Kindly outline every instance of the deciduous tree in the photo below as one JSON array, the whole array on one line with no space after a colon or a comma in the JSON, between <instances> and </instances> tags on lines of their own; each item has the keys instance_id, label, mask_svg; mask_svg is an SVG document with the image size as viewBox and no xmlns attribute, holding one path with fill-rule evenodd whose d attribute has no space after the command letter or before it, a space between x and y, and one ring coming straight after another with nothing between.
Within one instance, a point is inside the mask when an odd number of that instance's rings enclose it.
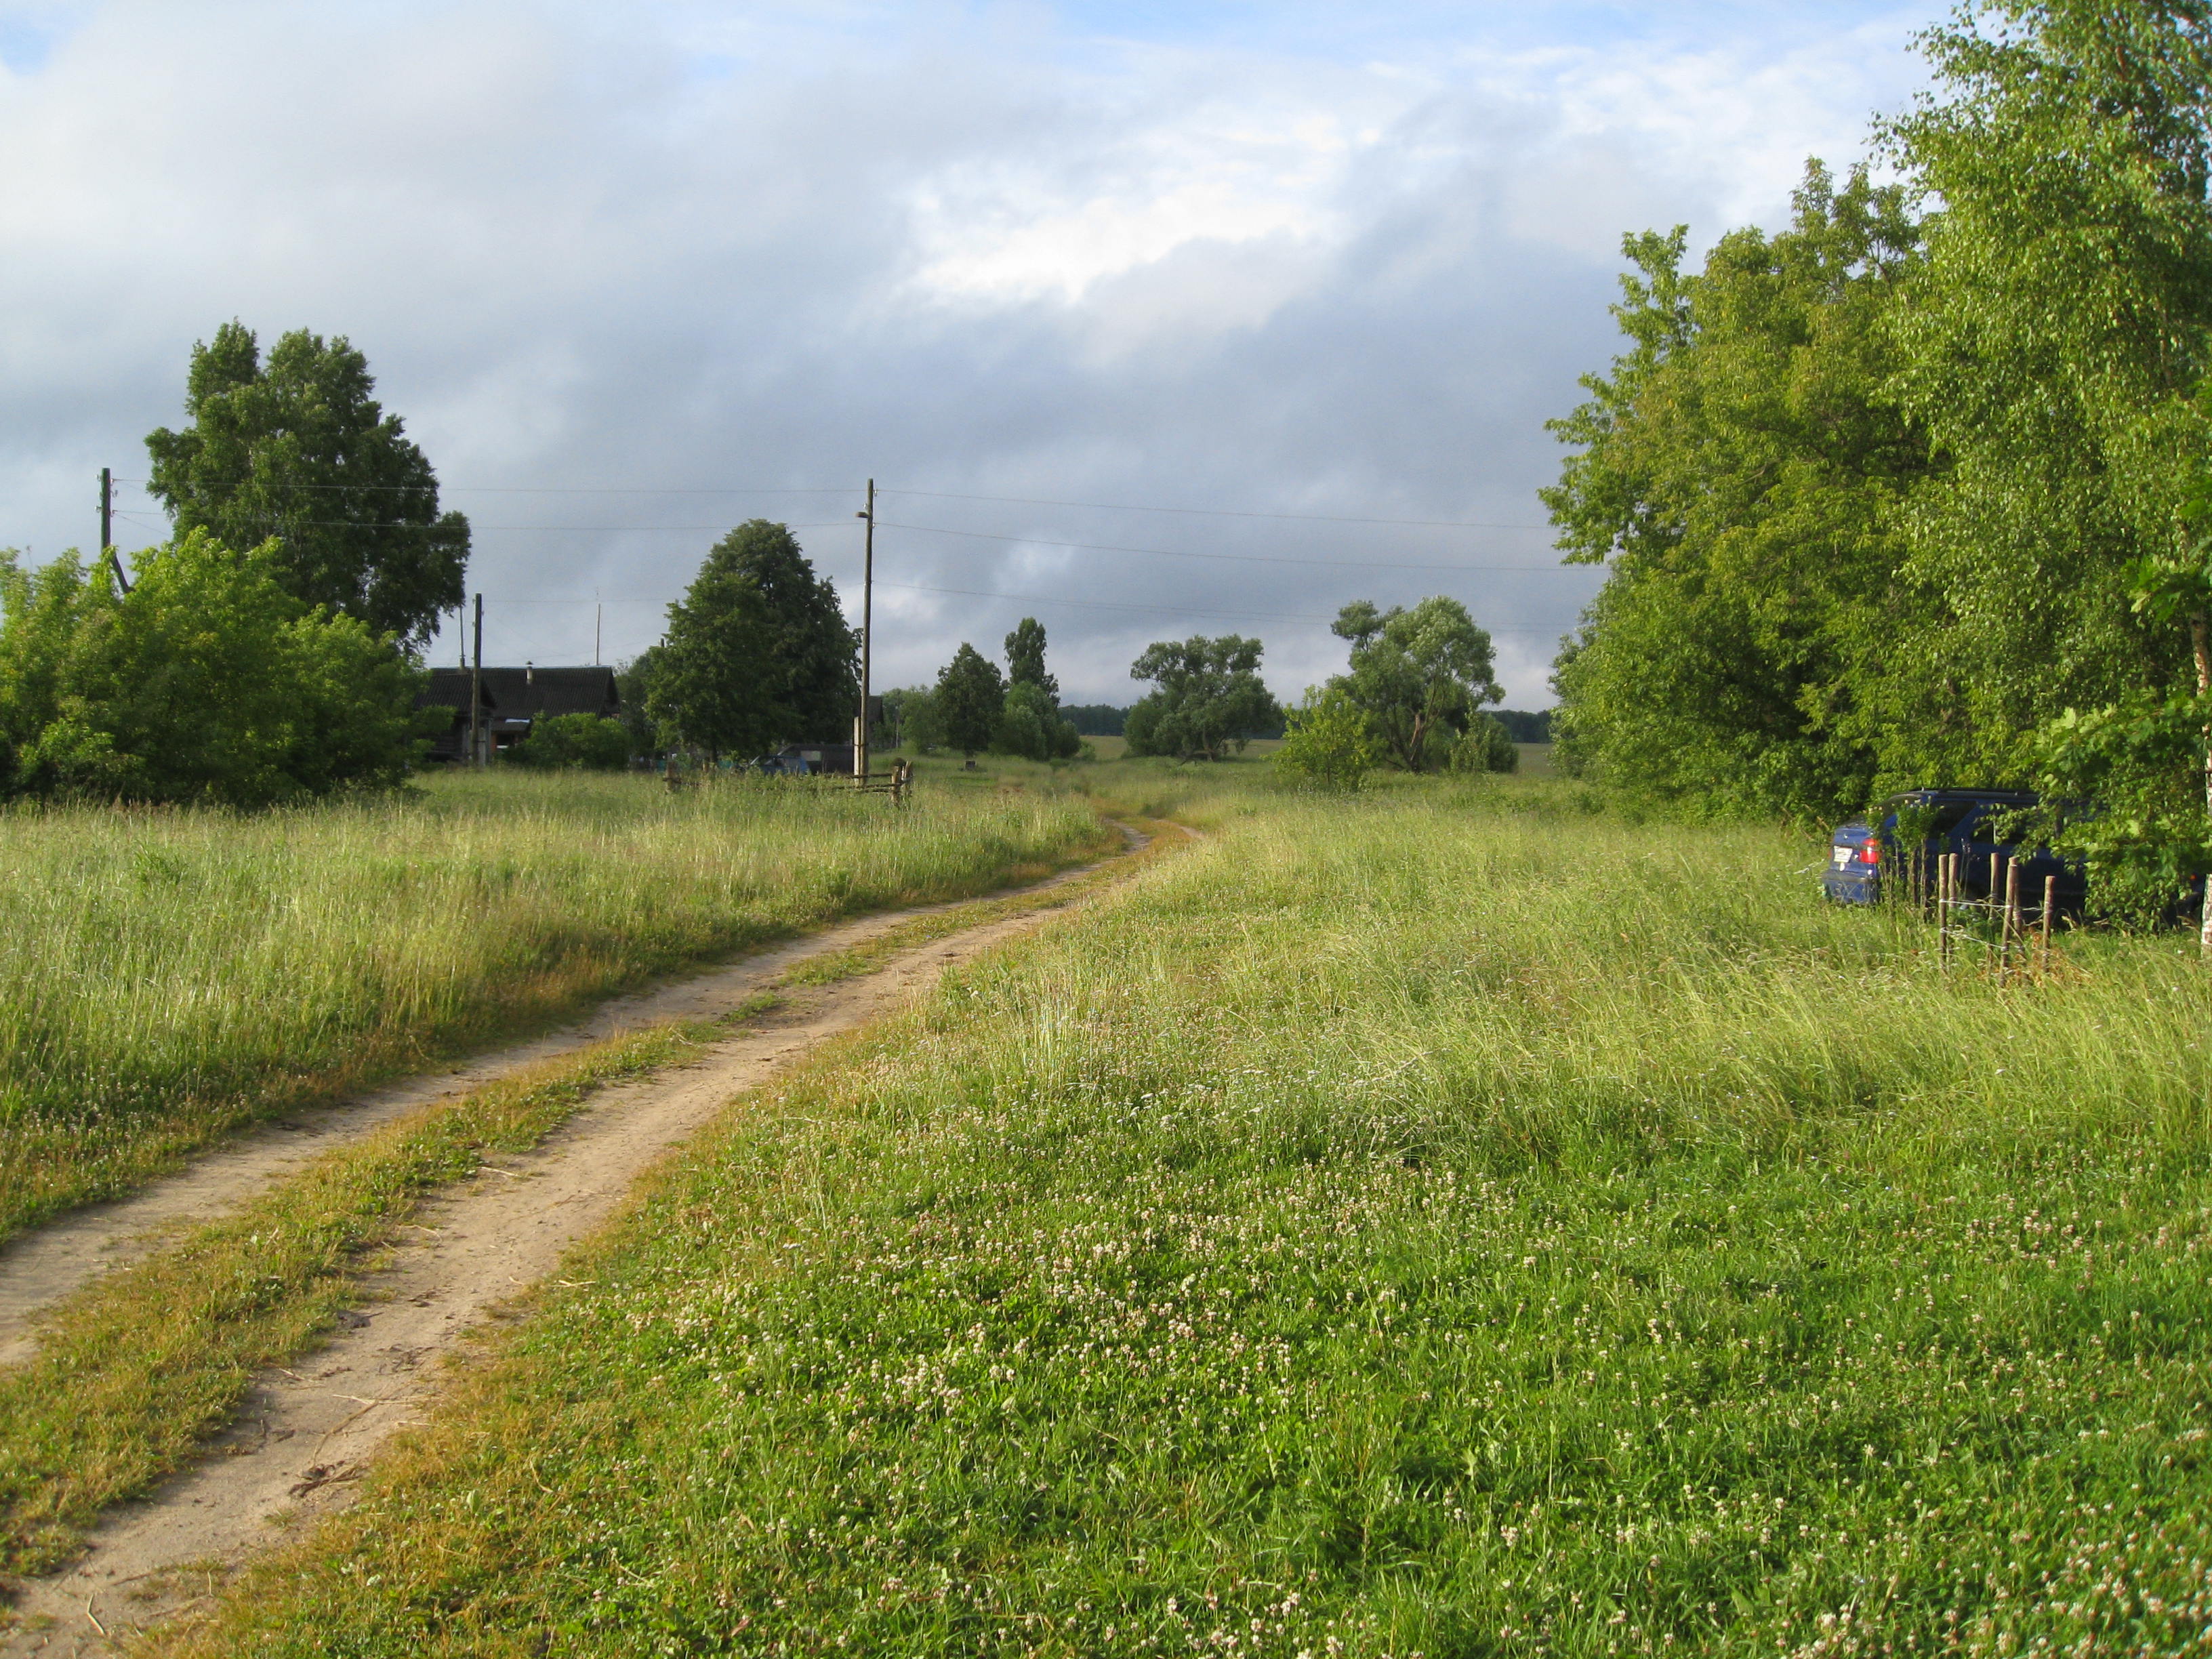
<instances>
[{"instance_id":1,"label":"deciduous tree","mask_svg":"<svg viewBox=\"0 0 2212 1659\"><path fill-rule=\"evenodd\" d=\"M420 449L377 401L364 356L343 337L327 340L302 330L283 335L263 363L254 333L234 320L194 349L187 381L188 427L149 434L150 491L164 502L179 534L202 529L230 547L255 547L275 538L276 577L296 599L363 620L374 633L392 633L411 648L426 642L441 614L460 605L470 541L468 520L458 512L440 512L435 474Z\"/></svg>"},{"instance_id":2,"label":"deciduous tree","mask_svg":"<svg viewBox=\"0 0 2212 1659\"><path fill-rule=\"evenodd\" d=\"M718 756L760 754L792 741L837 740L848 730L857 702L857 637L841 611L833 583L818 577L787 526L756 519L734 529L715 544L683 599L669 606L669 625L657 657L647 705L659 727L682 744Z\"/></svg>"},{"instance_id":3,"label":"deciduous tree","mask_svg":"<svg viewBox=\"0 0 2212 1659\"><path fill-rule=\"evenodd\" d=\"M2186 629L2137 605L2141 565L2190 555L2179 509L2212 447L2212 423L2192 395L2212 364L2212 16L2196 0L1984 0L1921 36L1937 89L1882 131L1889 151L1931 202L1925 261L1905 287L1893 325L1902 353L1893 390L1947 464L1910 504L1911 577L1936 610L1936 623L1891 640L1882 720L1887 775L1912 781L1990 781L2024 776L2033 765L2036 728L2063 711L2187 688L2195 672Z\"/></svg>"},{"instance_id":4,"label":"deciduous tree","mask_svg":"<svg viewBox=\"0 0 2212 1659\"><path fill-rule=\"evenodd\" d=\"M1368 716L1341 684L1333 684L1321 689L1309 688L1303 702L1285 710L1285 735L1273 761L1279 770L1310 787L1338 793L1359 790L1375 763L1377 753Z\"/></svg>"},{"instance_id":5,"label":"deciduous tree","mask_svg":"<svg viewBox=\"0 0 2212 1659\"><path fill-rule=\"evenodd\" d=\"M1006 686L996 665L963 641L950 663L940 672L933 700L947 744L970 757L990 747L1005 708Z\"/></svg>"},{"instance_id":6,"label":"deciduous tree","mask_svg":"<svg viewBox=\"0 0 2212 1659\"><path fill-rule=\"evenodd\" d=\"M1131 708L1124 728L1128 754L1216 760L1243 748L1248 733L1279 720L1281 711L1256 672L1264 647L1257 639L1230 635L1152 643L1130 668L1133 679L1153 682L1157 688Z\"/></svg>"},{"instance_id":7,"label":"deciduous tree","mask_svg":"<svg viewBox=\"0 0 2212 1659\"><path fill-rule=\"evenodd\" d=\"M1381 611L1369 601L1346 605L1333 625L1333 632L1351 642L1349 672L1330 682L1365 713L1371 732L1385 756L1410 772L1439 769L1449 758L1451 743L1471 725L1482 704L1504 696L1494 679L1492 641L1459 601L1446 596L1433 596L1412 607Z\"/></svg>"},{"instance_id":8,"label":"deciduous tree","mask_svg":"<svg viewBox=\"0 0 2212 1659\"><path fill-rule=\"evenodd\" d=\"M1585 378L1591 398L1551 429L1577 449L1545 496L1569 561L1607 563L1609 578L1554 668L1562 757L1620 783L1709 807L1815 817L1863 803L1881 763L1866 683L1891 672L1891 653L1923 611L1898 580L1906 551L1896 520L1905 493L1932 465L1925 440L1882 399L1895 360L1886 319L1913 259L1918 234L1900 193L1856 173L1839 191L1817 163L1808 167L1788 231L1742 230L1723 237L1695 275L1680 270L1686 232L1628 237L1623 247L1634 267L1615 313L1631 344L1606 375Z\"/></svg>"}]
</instances>

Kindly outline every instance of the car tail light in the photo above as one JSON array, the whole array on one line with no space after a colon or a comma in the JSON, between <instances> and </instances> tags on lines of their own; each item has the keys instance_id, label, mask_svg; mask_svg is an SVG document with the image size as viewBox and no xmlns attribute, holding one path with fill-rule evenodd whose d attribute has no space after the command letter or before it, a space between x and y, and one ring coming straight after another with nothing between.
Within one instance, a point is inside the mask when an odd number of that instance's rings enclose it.
<instances>
[{"instance_id":1,"label":"car tail light","mask_svg":"<svg viewBox=\"0 0 2212 1659\"><path fill-rule=\"evenodd\" d=\"M1869 865L1879 865L1881 857L1881 848L1879 842L1870 840L1859 849L1858 856L1861 861Z\"/></svg>"}]
</instances>

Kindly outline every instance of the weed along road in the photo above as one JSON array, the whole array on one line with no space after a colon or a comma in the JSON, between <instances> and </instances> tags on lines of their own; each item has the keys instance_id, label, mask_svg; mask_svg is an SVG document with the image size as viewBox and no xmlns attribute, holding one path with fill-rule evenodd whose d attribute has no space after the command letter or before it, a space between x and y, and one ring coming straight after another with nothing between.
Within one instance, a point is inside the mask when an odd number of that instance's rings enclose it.
<instances>
[{"instance_id":1,"label":"weed along road","mask_svg":"<svg viewBox=\"0 0 2212 1659\"><path fill-rule=\"evenodd\" d=\"M471 1173L423 1191L331 1309L335 1331L283 1363L262 1366L170 1480L99 1515L84 1547L58 1571L20 1581L14 1626L0 1638L3 1655L96 1655L206 1594L225 1572L295 1527L345 1504L386 1437L419 1415L478 1331L527 1315L516 1299L557 1272L565 1252L619 1212L635 1180L751 1091L823 1045L924 994L948 970L1122 879L1146 861L1126 854L1001 896L879 915L605 1008L575 1029L509 1051L434 1082L388 1090L299 1127L269 1128L139 1194L24 1238L0 1262L0 1340L17 1375L40 1364L46 1322L112 1291L192 1244L177 1231L282 1194L325 1164L447 1112L473 1091L561 1086L599 1053L670 1029L690 1034L671 1062L592 1089L532 1144L481 1158ZM1144 832L1123 825L1130 854L1169 850Z\"/></svg>"}]
</instances>

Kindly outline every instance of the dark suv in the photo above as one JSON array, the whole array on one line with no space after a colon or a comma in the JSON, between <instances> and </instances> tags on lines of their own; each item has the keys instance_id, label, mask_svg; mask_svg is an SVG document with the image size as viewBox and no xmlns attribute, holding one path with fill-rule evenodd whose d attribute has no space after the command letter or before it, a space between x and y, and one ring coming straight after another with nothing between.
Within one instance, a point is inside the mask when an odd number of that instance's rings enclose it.
<instances>
[{"instance_id":1,"label":"dark suv","mask_svg":"<svg viewBox=\"0 0 2212 1659\"><path fill-rule=\"evenodd\" d=\"M1822 887L1828 898L1844 903L1874 903L1881 897L1885 875L1901 887L1917 878L1924 889L1932 888L1936 859L1941 854L1961 854L1961 897L1983 899L2004 896L1990 891L1993 859L2014 860L2017 848L2008 841L1997 839L2004 817L2040 804L2035 793L2014 791L1923 789L1892 796L1880 804L1872 823L1863 818L1847 823L1835 830ZM2021 897L2031 909L2040 909L2045 877L2057 876L2056 895L2061 911L2079 912L2085 895L2085 874L2046 848L2039 848L2019 860ZM1912 846L1899 838L1899 814L1908 811L1929 823L1917 860L1912 860Z\"/></svg>"}]
</instances>

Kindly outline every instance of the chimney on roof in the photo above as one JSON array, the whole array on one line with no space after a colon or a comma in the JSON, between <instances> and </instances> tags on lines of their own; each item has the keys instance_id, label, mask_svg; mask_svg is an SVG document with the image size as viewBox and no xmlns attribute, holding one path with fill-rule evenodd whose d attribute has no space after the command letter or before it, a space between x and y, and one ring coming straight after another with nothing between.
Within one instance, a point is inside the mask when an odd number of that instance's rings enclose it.
<instances>
[{"instance_id":1,"label":"chimney on roof","mask_svg":"<svg viewBox=\"0 0 2212 1659\"><path fill-rule=\"evenodd\" d=\"M527 659L526 665L526 685L534 685L534 664Z\"/></svg>"}]
</instances>

